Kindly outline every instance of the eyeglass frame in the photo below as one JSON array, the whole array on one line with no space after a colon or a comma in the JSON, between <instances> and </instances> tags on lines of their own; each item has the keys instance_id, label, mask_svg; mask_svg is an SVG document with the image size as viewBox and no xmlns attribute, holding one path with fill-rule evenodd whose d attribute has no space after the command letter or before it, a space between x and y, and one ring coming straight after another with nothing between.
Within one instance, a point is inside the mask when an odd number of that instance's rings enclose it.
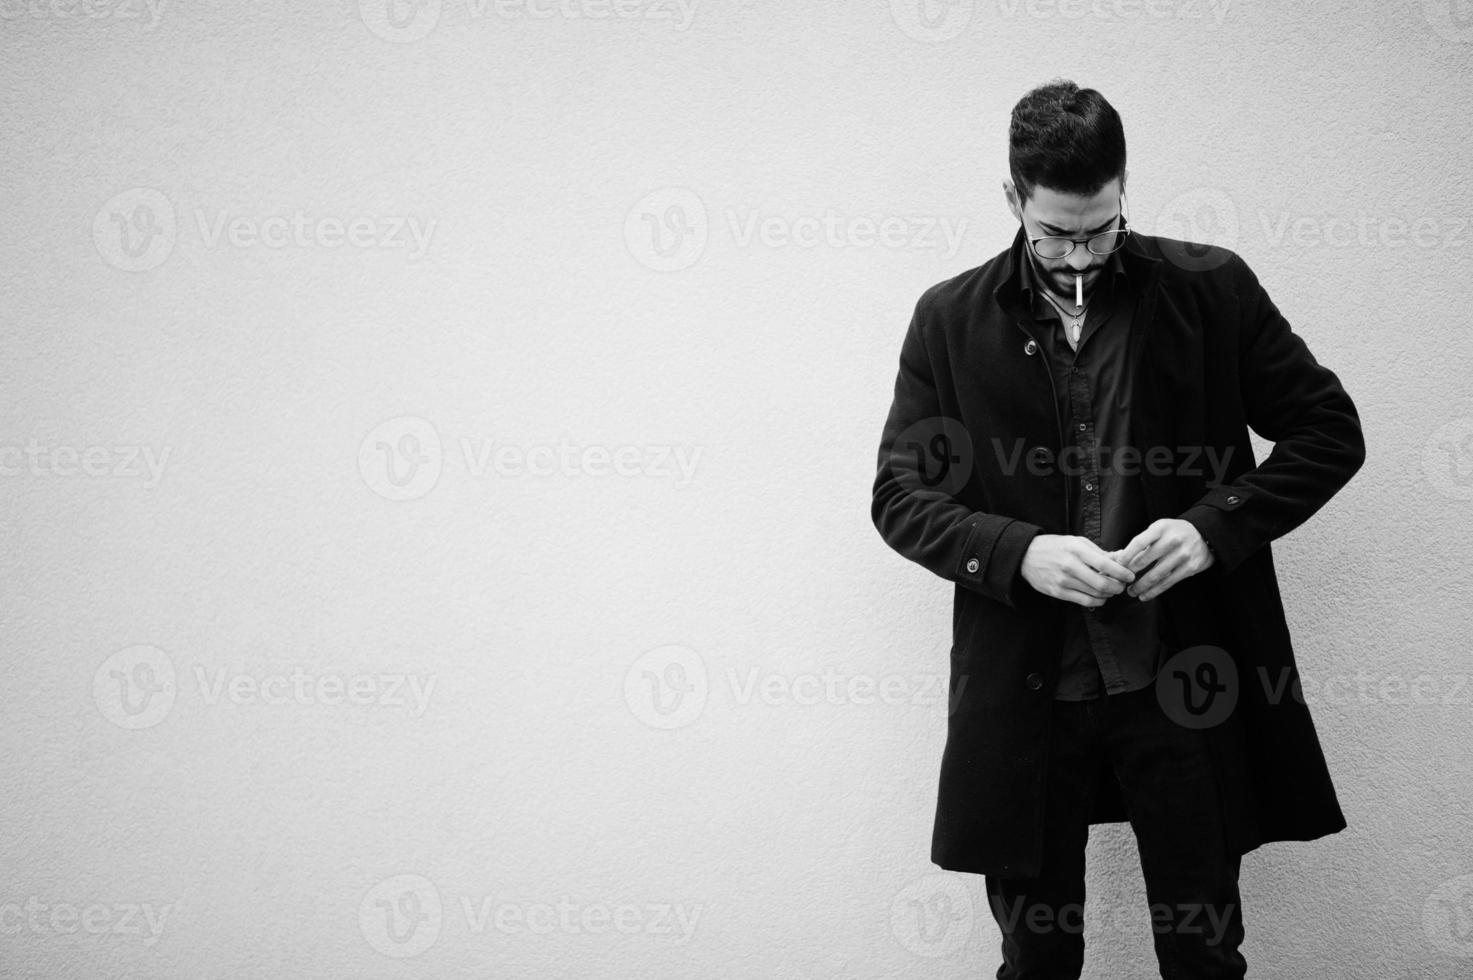
<instances>
[{"instance_id":1,"label":"eyeglass frame","mask_svg":"<svg viewBox=\"0 0 1473 980\"><path fill-rule=\"evenodd\" d=\"M1113 254L1123 248L1130 232L1127 213L1128 209L1125 195L1122 191L1120 201L1121 209L1116 218L1121 224L1120 228L1097 233L1086 238L1072 238L1056 235L1045 235L1034 237L1025 236L1034 255L1047 261L1057 261L1068 257L1080 243L1085 244L1087 251L1093 255L1108 255ZM1055 256L1044 256L1038 252L1037 243L1045 239L1053 239L1069 242L1069 247L1063 254ZM1089 243L1101 236L1119 234L1119 244L1107 252L1097 252L1089 247Z\"/></svg>"}]
</instances>

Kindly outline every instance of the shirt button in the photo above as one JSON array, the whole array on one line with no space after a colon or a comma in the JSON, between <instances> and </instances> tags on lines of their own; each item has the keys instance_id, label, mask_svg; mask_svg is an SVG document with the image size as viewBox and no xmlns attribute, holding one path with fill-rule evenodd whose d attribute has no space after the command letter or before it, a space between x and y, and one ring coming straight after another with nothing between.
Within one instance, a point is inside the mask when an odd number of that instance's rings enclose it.
<instances>
[{"instance_id":1,"label":"shirt button","mask_svg":"<svg viewBox=\"0 0 1473 980\"><path fill-rule=\"evenodd\" d=\"M975 557L968 560L965 567L968 573L976 574L980 566L979 560Z\"/></svg>"},{"instance_id":2,"label":"shirt button","mask_svg":"<svg viewBox=\"0 0 1473 980\"><path fill-rule=\"evenodd\" d=\"M1037 353L1037 345L1035 341L1030 339L1025 345L1024 348L1025 354L1031 356Z\"/></svg>"},{"instance_id":3,"label":"shirt button","mask_svg":"<svg viewBox=\"0 0 1473 980\"><path fill-rule=\"evenodd\" d=\"M1087 424L1083 422L1079 422L1077 428L1081 431L1085 431L1087 427Z\"/></svg>"},{"instance_id":4,"label":"shirt button","mask_svg":"<svg viewBox=\"0 0 1473 980\"><path fill-rule=\"evenodd\" d=\"M1028 687L1033 690L1039 690L1042 686L1042 680L1041 675L1036 672L1032 672L1027 675L1025 682Z\"/></svg>"},{"instance_id":5,"label":"shirt button","mask_svg":"<svg viewBox=\"0 0 1473 980\"><path fill-rule=\"evenodd\" d=\"M1085 491L1091 491L1094 489L1094 485L1091 483L1086 483L1084 487Z\"/></svg>"},{"instance_id":6,"label":"shirt button","mask_svg":"<svg viewBox=\"0 0 1473 980\"><path fill-rule=\"evenodd\" d=\"M1225 503L1231 506L1240 503L1240 498L1236 495L1230 495L1225 499Z\"/></svg>"}]
</instances>

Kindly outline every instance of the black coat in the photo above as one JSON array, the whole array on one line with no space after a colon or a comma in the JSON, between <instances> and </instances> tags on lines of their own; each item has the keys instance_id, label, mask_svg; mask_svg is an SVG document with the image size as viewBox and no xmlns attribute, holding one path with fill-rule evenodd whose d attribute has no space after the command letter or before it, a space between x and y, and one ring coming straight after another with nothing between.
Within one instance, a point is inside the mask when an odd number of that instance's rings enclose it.
<instances>
[{"instance_id":1,"label":"black coat","mask_svg":"<svg viewBox=\"0 0 1473 980\"><path fill-rule=\"evenodd\" d=\"M1356 408L1332 371L1318 363L1240 257L1230 251L1131 232L1122 255L1128 275L1142 285L1128 354L1136 364L1131 445L1137 450L1148 519L1182 518L1196 526L1216 554L1215 564L1161 594L1163 636L1171 653L1156 689L1165 706L1208 735L1230 848L1241 854L1271 840L1312 840L1346 827L1307 706L1302 697L1269 543L1307 521L1364 463L1364 441ZM1066 533L1071 480L1057 454L1066 445L1046 359L1032 340L1033 321L1019 299L1015 273L1025 243L1020 229L1009 251L924 291L902 343L893 402L882 433L871 511L876 530L895 551L954 584L950 714L941 771L931 859L943 869L1014 876L1037 873L1052 697L1060 668L1060 626L1065 603L1033 590L1018 572L1029 543L1037 533ZM1114 779L1102 779L1090 823L1126 820ZM1248 427L1275 445L1256 466Z\"/></svg>"}]
</instances>

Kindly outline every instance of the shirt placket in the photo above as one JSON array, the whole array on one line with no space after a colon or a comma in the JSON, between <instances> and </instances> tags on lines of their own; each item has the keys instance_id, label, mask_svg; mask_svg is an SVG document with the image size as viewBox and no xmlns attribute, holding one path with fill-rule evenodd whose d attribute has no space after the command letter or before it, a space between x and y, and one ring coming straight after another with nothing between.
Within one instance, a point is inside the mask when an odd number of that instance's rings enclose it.
<instances>
[{"instance_id":1,"label":"shirt placket","mask_svg":"<svg viewBox=\"0 0 1473 980\"><path fill-rule=\"evenodd\" d=\"M1100 464L1097 442L1097 430L1093 414L1093 391L1089 375L1082 361L1087 336L1082 336L1070 367L1067 383L1074 443L1079 463L1078 473L1074 476L1080 499L1079 527L1076 531L1103 548L1103 523ZM1125 684L1107 631L1092 609L1084 606L1086 631L1097 660L1107 690L1117 689Z\"/></svg>"}]
</instances>

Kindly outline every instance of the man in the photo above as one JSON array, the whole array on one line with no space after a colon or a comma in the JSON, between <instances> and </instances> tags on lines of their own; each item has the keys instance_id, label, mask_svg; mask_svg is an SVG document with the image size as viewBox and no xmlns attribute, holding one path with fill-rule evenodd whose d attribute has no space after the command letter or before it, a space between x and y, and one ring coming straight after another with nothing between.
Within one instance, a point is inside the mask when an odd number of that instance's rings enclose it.
<instances>
[{"instance_id":1,"label":"man","mask_svg":"<svg viewBox=\"0 0 1473 980\"><path fill-rule=\"evenodd\" d=\"M1317 512L1362 466L1365 450L1358 414L1335 374L1315 360L1240 257L1225 249L1145 235L1128 227L1124 130L1117 112L1095 91L1056 81L1028 93L1012 111L1006 200L1020 227L1008 251L923 293L903 341L893 403L882 434L871 512L876 528L892 549L954 584L951 711L942 763L931 859L943 869L984 874L990 906L1003 935L1001 979L1078 978L1083 964L1084 851L1090 824L1129 820L1138 841L1158 962L1166 978L1244 977L1238 879L1241 855L1268 841L1317 839L1346 825L1302 694L1269 546ZM1248 428L1275 445L1256 466Z\"/></svg>"}]
</instances>

